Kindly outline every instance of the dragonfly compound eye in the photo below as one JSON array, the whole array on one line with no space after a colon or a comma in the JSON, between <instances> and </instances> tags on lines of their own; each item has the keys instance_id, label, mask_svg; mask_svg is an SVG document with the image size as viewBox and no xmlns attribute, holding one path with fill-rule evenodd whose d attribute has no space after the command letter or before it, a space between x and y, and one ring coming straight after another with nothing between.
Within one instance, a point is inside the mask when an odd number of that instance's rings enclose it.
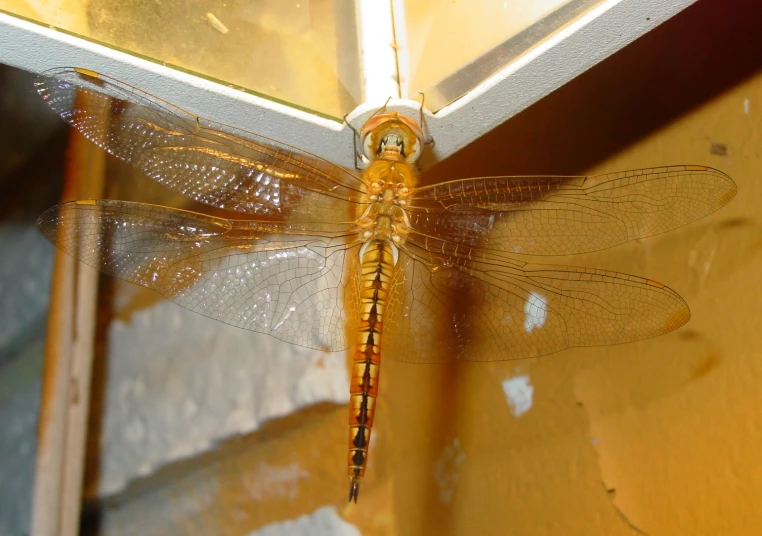
<instances>
[{"instance_id":1,"label":"dragonfly compound eye","mask_svg":"<svg viewBox=\"0 0 762 536\"><path fill-rule=\"evenodd\" d=\"M368 121L361 131L361 136L364 156L371 161L378 159L379 157L392 160L401 160L409 164L416 162L420 156L422 144L422 136L421 129L413 119L396 113L389 113L376 116Z\"/></svg>"}]
</instances>

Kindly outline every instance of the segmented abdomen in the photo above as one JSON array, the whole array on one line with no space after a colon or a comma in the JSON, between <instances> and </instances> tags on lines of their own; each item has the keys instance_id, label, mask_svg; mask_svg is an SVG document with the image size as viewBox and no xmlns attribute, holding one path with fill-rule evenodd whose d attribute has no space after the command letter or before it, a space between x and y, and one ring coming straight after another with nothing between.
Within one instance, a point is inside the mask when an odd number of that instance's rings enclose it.
<instances>
[{"instance_id":1,"label":"segmented abdomen","mask_svg":"<svg viewBox=\"0 0 762 536\"><path fill-rule=\"evenodd\" d=\"M351 490L359 488L359 479L364 475L378 389L381 336L383 329L384 309L387 301L390 283L394 266L393 246L385 240L374 240L364 249L361 259L360 316L357 340L353 357L352 373L350 382L349 453L348 468L352 483L350 490L350 499L352 499Z\"/></svg>"}]
</instances>

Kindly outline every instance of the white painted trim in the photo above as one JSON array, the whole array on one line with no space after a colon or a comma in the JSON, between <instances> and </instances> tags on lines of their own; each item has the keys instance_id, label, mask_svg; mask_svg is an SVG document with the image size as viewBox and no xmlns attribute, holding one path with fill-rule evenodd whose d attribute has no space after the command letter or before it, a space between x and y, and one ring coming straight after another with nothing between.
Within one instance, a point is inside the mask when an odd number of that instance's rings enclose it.
<instances>
[{"instance_id":1,"label":"white painted trim","mask_svg":"<svg viewBox=\"0 0 762 536\"><path fill-rule=\"evenodd\" d=\"M409 89L411 76L410 57L407 26L405 17L404 0L391 0L391 5L394 28L394 44L396 48L397 66L397 73L399 85L399 93L401 98L410 98Z\"/></svg>"},{"instance_id":2,"label":"white painted trim","mask_svg":"<svg viewBox=\"0 0 762 536\"><path fill-rule=\"evenodd\" d=\"M80 66L108 74L157 95L197 114L296 146L350 168L354 166L352 131L347 126L202 79L38 25L0 14L0 62L35 72L58 66ZM607 0L462 98L427 117L428 132L437 141L422 157L422 167L427 168L457 151L695 2L691 0ZM349 114L350 123L358 127L378 106L378 100L374 97ZM388 109L401 111L417 119L419 106L415 101L392 100ZM371 65L366 61L367 83L375 86L373 90L365 89L365 95L388 94L386 83L374 82L376 75L370 76ZM391 21L390 2L375 2L387 12ZM384 40L378 45L379 52L389 45L388 37L377 37ZM375 0L357 0L363 10ZM380 77L387 76L388 66L378 71ZM401 0L395 0L394 9L401 10Z\"/></svg>"},{"instance_id":3,"label":"white painted trim","mask_svg":"<svg viewBox=\"0 0 762 536\"><path fill-rule=\"evenodd\" d=\"M428 120L428 127L437 144L422 158L422 167L427 168L464 147L625 46L695 2L695 0L607 0L597 7L486 81L467 95L438 111L433 118Z\"/></svg>"},{"instance_id":4,"label":"white painted trim","mask_svg":"<svg viewBox=\"0 0 762 536\"><path fill-rule=\"evenodd\" d=\"M296 146L345 166L351 166L353 161L351 132L345 125L207 80L39 25L0 13L0 63L39 73L50 68L66 66L87 68L111 76L156 95L196 114Z\"/></svg>"},{"instance_id":5,"label":"white painted trim","mask_svg":"<svg viewBox=\"0 0 762 536\"><path fill-rule=\"evenodd\" d=\"M382 107L388 98L400 98L400 90L397 78L397 60L394 45L395 39L394 24L392 18L392 7L390 1L376 0L358 0L356 4L363 86L363 102Z\"/></svg>"}]
</instances>

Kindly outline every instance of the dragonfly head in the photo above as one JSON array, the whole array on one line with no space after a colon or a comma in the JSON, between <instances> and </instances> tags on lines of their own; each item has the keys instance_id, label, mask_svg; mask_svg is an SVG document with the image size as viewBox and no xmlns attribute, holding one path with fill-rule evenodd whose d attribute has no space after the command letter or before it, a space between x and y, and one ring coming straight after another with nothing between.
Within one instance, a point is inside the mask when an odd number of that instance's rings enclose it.
<instances>
[{"instance_id":1,"label":"dragonfly head","mask_svg":"<svg viewBox=\"0 0 762 536\"><path fill-rule=\"evenodd\" d=\"M374 116L366 122L360 132L364 156L372 161L384 156L394 159L400 159L409 164L415 163L420 156L423 143L423 133L418 124L412 118L393 112Z\"/></svg>"}]
</instances>

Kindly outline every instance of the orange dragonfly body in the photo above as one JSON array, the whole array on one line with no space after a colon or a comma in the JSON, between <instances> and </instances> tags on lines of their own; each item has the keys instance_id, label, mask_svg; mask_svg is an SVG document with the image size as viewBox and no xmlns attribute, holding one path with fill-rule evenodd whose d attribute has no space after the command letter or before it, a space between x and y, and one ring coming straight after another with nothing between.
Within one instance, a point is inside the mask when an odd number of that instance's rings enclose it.
<instances>
[{"instance_id":1,"label":"orange dragonfly body","mask_svg":"<svg viewBox=\"0 0 762 536\"><path fill-rule=\"evenodd\" d=\"M725 173L703 166L672 166L592 176L539 176L474 178L418 187L416 163L423 147L423 135L416 121L393 112L373 116L359 132L367 168L360 176L296 148L196 116L117 80L83 69L58 69L38 77L37 91L57 113L97 145L133 165L153 179L197 201L257 219L229 219L155 205L107 200L68 202L46 211L38 220L38 228L54 245L108 274L154 289L181 306L217 320L309 348L337 351L354 348L350 390L349 499L356 501L365 469L377 394L381 352L403 362L422 363L519 359L550 354L570 347L619 344L667 333L689 321L690 309L676 292L652 280L610 271L531 262L529 257L577 254L599 250L677 228L717 210L735 196L736 185ZM78 90L89 94L87 100L76 100Z\"/></svg>"}]
</instances>

